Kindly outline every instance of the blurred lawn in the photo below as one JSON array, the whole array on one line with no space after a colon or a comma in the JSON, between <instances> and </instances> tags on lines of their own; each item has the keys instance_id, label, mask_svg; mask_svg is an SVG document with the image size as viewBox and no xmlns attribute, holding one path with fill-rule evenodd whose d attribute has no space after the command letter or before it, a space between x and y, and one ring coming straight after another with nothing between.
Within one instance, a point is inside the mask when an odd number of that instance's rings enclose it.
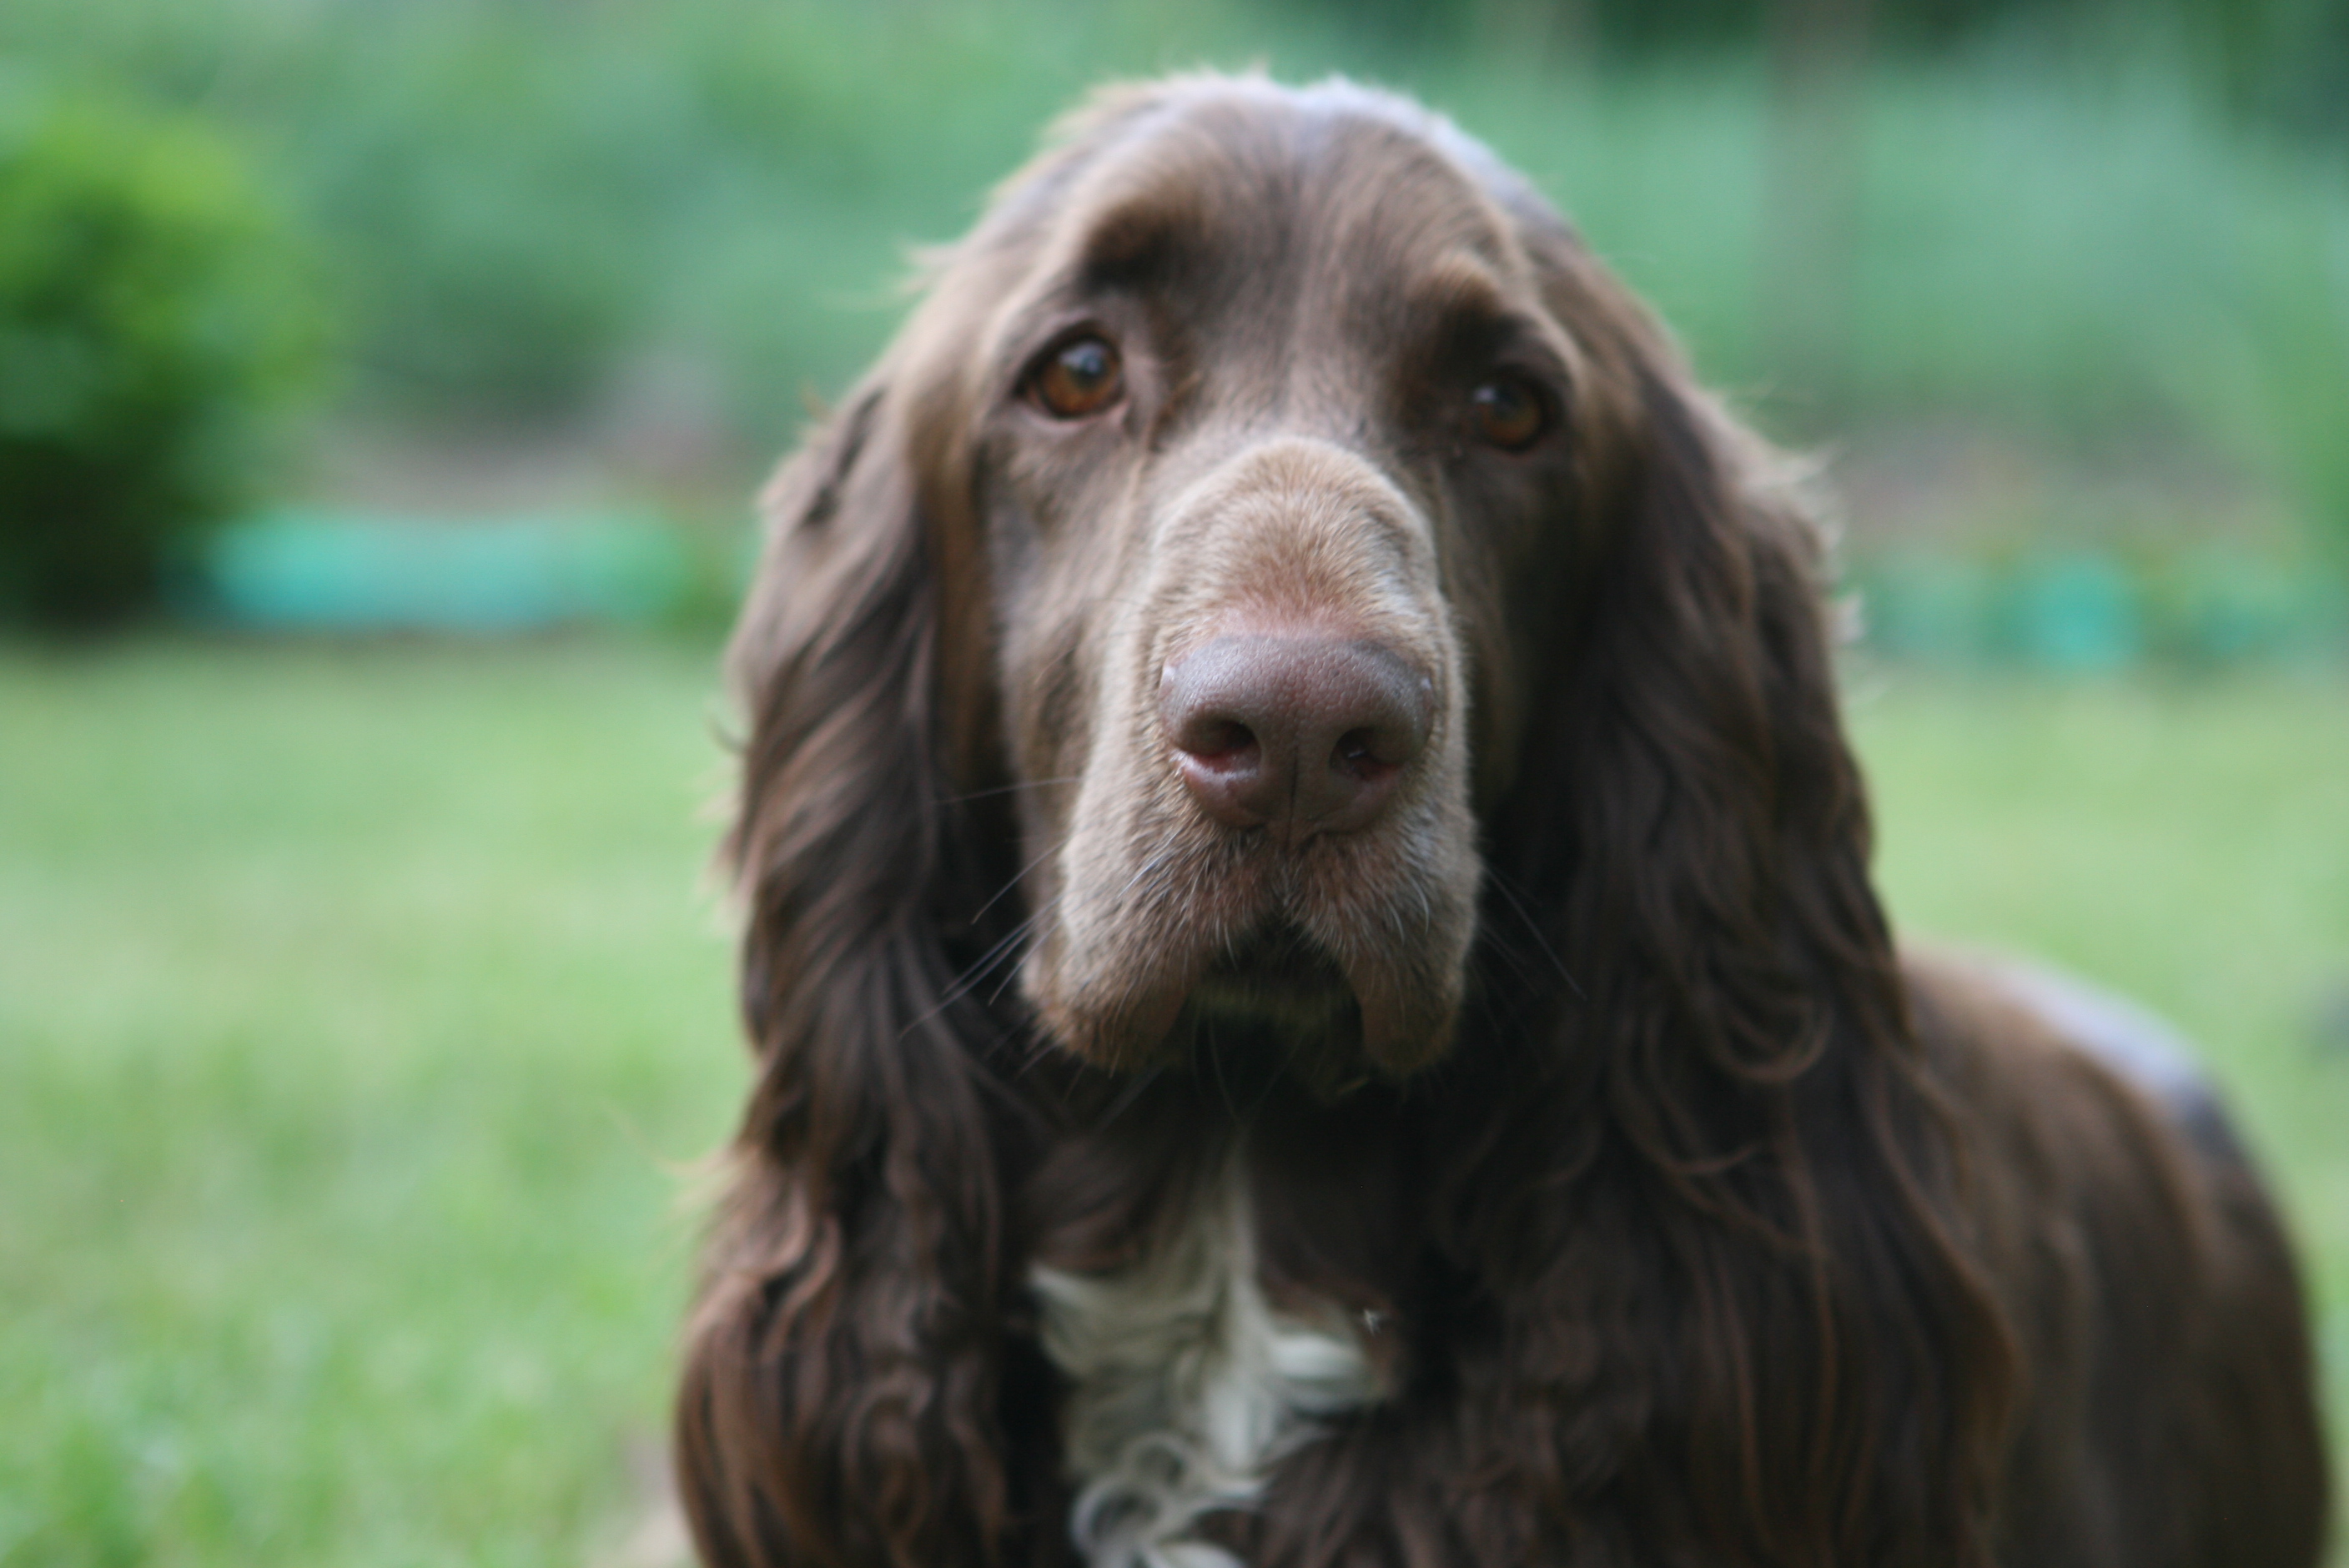
<instances>
[{"instance_id":1,"label":"blurred lawn","mask_svg":"<svg viewBox=\"0 0 2349 1568\"><path fill-rule=\"evenodd\" d=\"M278 649L155 643L77 657L8 655L0 676L0 1563L573 1563L624 1530L657 1423L691 1251L681 1169L721 1140L740 1089L726 944L700 873L711 835L696 812L715 784L708 653L590 645Z\"/></svg>"},{"instance_id":2,"label":"blurred lawn","mask_svg":"<svg viewBox=\"0 0 2349 1568\"><path fill-rule=\"evenodd\" d=\"M0 651L0 1564L580 1563L620 1536L642 1498L690 1261L687 1163L723 1138L742 1078L730 1017L729 948L701 871L713 828L697 813L720 779L708 651L614 643L292 648L160 641L72 655ZM2201 1039L2280 1181L2311 1255L2332 1361L2336 1426L2349 1407L2349 1040L2321 1044L2312 1016L2349 976L2349 681L2275 675L2193 686L1956 684L1898 675L1864 677L1852 709L1878 784L1885 881L1905 928L2037 951L2155 1003Z\"/></svg>"},{"instance_id":3,"label":"blurred lawn","mask_svg":"<svg viewBox=\"0 0 2349 1568\"><path fill-rule=\"evenodd\" d=\"M1899 674L1855 680L1846 707L1872 782L1878 825L1878 877L1903 939L1997 947L2047 959L2145 1002L2184 1028L2218 1079L2279 1192L2302 1251L2324 1365L2340 1493L2349 1497L2349 679L2337 672L2220 678L2189 684L1961 682ZM2349 1563L2349 1541L2337 1530L2334 1562Z\"/></svg>"}]
</instances>

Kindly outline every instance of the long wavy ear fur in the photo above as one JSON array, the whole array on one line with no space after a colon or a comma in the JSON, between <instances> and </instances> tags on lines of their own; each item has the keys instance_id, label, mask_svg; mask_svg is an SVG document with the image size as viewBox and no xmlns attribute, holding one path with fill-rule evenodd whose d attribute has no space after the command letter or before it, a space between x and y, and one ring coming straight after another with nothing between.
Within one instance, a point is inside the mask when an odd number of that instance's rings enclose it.
<instances>
[{"instance_id":1,"label":"long wavy ear fur","mask_svg":"<svg viewBox=\"0 0 2349 1568\"><path fill-rule=\"evenodd\" d=\"M938 543L913 463L914 418L887 363L781 471L765 498L771 540L730 656L748 718L738 816L727 847L748 904L741 1000L758 1078L732 1150L733 1178L690 1336L677 1422L680 1486L704 1560L721 1565L823 1563L941 1565L988 1562L1009 1507L997 1415L1003 1283L1002 1107L982 1057L998 1032L983 1009L951 989L962 954L949 933L983 870L945 777L941 744L957 727L940 712Z\"/></svg>"},{"instance_id":2,"label":"long wavy ear fur","mask_svg":"<svg viewBox=\"0 0 2349 1568\"><path fill-rule=\"evenodd\" d=\"M1659 329L1554 222L1533 237L1557 314L1591 355L1588 439L1604 457L1587 477L1572 599L1549 664L1567 682L1527 747L1528 768L1488 823L1497 895L1486 928L1504 934L1529 916L1579 988L1546 1026L1552 1047L1495 1052L1521 1079L1534 1054L1547 1089L1468 1098L1517 1108L1507 1123L1456 1135L1469 1162L1455 1191L1462 1247L1546 1322L1579 1326L1518 1344L1497 1375L1553 1387L1547 1427L1507 1434L1556 1483L1662 1501L1633 1558L1943 1568L1988 1563L1985 1509L2011 1401L2013 1342L1957 1217L1964 1154L1919 1053L1889 932L1867 875L1870 837L1862 785L1842 735L1822 607L1816 531L1774 457L1698 393ZM1537 1501L1555 1520L1580 1512L1564 1493Z\"/></svg>"}]
</instances>

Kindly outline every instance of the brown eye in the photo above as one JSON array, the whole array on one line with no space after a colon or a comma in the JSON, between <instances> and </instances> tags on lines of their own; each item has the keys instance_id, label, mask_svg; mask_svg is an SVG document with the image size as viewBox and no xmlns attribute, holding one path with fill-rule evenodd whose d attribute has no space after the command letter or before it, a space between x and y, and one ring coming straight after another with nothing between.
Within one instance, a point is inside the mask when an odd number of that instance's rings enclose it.
<instances>
[{"instance_id":1,"label":"brown eye","mask_svg":"<svg viewBox=\"0 0 2349 1568\"><path fill-rule=\"evenodd\" d=\"M1030 394L1039 407L1057 419L1078 419L1098 412L1113 403L1122 390L1122 368L1116 350L1102 337L1088 335L1072 338L1050 351L1030 377Z\"/></svg>"},{"instance_id":2,"label":"brown eye","mask_svg":"<svg viewBox=\"0 0 2349 1568\"><path fill-rule=\"evenodd\" d=\"M1476 387L1470 397L1476 433L1484 442L1503 450L1515 452L1526 449L1547 430L1549 421L1547 404L1539 390L1521 376L1503 375Z\"/></svg>"}]
</instances>

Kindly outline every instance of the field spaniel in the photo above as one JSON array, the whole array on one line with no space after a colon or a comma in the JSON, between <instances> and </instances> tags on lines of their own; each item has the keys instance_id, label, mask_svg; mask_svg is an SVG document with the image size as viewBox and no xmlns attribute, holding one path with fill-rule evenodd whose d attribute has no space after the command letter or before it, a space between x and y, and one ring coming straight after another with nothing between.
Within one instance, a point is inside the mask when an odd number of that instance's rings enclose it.
<instances>
[{"instance_id":1,"label":"field spaniel","mask_svg":"<svg viewBox=\"0 0 2349 1568\"><path fill-rule=\"evenodd\" d=\"M935 263L909 325L767 492L772 538L730 654L747 722L731 855L748 906L740 998L758 1067L690 1338L678 1418L681 1492L711 1564L1716 1568L2308 1568L2322 1551L2327 1485L2299 1285L2277 1219L2204 1089L2127 1010L2033 974L1897 954L1870 882L1864 791L1838 721L1814 528L1783 464L1698 389L1666 336L1525 181L1441 118L1360 87L1196 76L1097 95Z\"/></svg>"}]
</instances>

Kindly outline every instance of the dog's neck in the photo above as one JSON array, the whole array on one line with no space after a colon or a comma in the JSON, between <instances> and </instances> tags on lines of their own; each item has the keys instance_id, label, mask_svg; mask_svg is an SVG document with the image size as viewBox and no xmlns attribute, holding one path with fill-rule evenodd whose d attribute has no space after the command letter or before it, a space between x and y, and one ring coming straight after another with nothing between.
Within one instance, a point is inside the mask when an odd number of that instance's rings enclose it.
<instances>
[{"instance_id":1,"label":"dog's neck","mask_svg":"<svg viewBox=\"0 0 2349 1568\"><path fill-rule=\"evenodd\" d=\"M1070 1523L1073 1540L1092 1568L1238 1568L1235 1560L1195 1533L1206 1515L1254 1503L1274 1462L1315 1437L1328 1418L1379 1400L1391 1392L1392 1362L1367 1350L1363 1334L1381 1326L1331 1302L1272 1302L1265 1289L1247 1160L1237 1147L1188 1194L1184 1211L1138 1262L1112 1273L1077 1274L1038 1264L1030 1275L1042 1310L1042 1346L1073 1386L1061 1423L1067 1465L1078 1490Z\"/></svg>"}]
</instances>

